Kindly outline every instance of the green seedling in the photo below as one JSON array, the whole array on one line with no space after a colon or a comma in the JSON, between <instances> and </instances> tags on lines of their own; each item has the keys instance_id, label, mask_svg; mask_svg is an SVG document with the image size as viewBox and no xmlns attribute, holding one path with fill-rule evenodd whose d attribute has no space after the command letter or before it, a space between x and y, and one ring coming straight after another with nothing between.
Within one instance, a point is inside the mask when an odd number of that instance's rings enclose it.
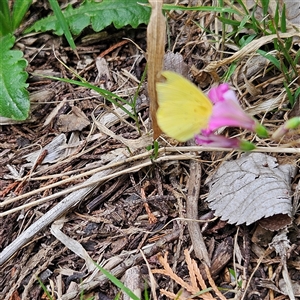
<instances>
[{"instance_id":1,"label":"green seedling","mask_svg":"<svg viewBox=\"0 0 300 300\"><path fill-rule=\"evenodd\" d=\"M238 280L237 275L235 271L233 269L229 268L229 273L232 275L236 282L238 287L241 288L242 288L242 280Z\"/></svg>"}]
</instances>

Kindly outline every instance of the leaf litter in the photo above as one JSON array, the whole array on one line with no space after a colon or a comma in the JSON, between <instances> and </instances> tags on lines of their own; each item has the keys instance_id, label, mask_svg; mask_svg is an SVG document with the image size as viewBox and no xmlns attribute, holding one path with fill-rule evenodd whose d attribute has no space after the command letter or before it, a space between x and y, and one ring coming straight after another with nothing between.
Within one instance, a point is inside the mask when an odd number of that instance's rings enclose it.
<instances>
[{"instance_id":1,"label":"leaf litter","mask_svg":"<svg viewBox=\"0 0 300 300\"><path fill-rule=\"evenodd\" d=\"M260 151L271 152L277 150L282 153L273 157L265 155L264 159L269 165L262 165L261 160L243 158L245 166L255 161L252 172L243 171L239 158L234 162L232 153L192 147L168 147L159 149L158 158L154 162L147 151L129 153L128 148L139 150L138 144L143 142L133 128L135 124L113 106L103 105L103 99L93 93L65 84L39 80L30 82L30 93L48 89L51 100L45 102L43 96L33 110L33 124L7 124L0 133L1 162L0 175L1 199L0 258L6 262L0 268L0 298L12 300L12 296L39 300L43 295L35 276L42 277L49 289L63 299L75 299L83 289L85 295L113 299L118 291L103 275L95 271L90 273L85 262L90 257L119 278L132 266L140 267L144 281L148 280L144 258L146 258L150 269L167 270L163 275L155 273L156 287L153 282L150 289L155 293L157 285L172 297L180 294L181 287L196 290L196 297L225 298L264 299L277 293L276 298L286 294L292 297L291 284L294 289L299 275L299 245L297 235L298 223L297 201L292 197L297 177L293 180L293 166L281 168L275 157L288 156L283 151L292 150L297 154L297 149L278 148L278 144L260 148ZM231 177L238 179L252 179L245 185L252 187L252 194L262 195L262 191L269 192L265 186L273 186L274 191L266 201L266 209L259 213L246 200L246 209L253 210L253 214L239 216L239 212L226 214L235 223L253 223L248 226L237 226L218 220L211 215L211 210L201 200L196 208L205 249L212 266L209 271L193 249L197 244L191 240L185 220L188 195L195 196L190 178L198 178L191 164L185 163L195 158L203 172L195 183L200 185L200 199L205 199L208 191L204 183L207 175L222 169L224 164L235 162L236 171L228 170ZM213 79L218 80L222 74L221 70L238 58L241 66L249 69L253 62L252 58L257 47L254 43L237 55L225 57L216 51L217 47L211 47L212 37L202 32L199 41L199 28L193 23L185 23L191 12L178 13L174 11L170 20L170 40L176 53L176 61L181 60L177 52L182 53L183 60L190 68L192 64L203 88L207 90ZM270 115L270 111L284 103L286 97L282 91L282 74L274 72L270 78L264 74L264 61L255 71L249 70L243 78L234 76L232 84L238 89L245 106L254 113L265 117L264 121L271 127L281 123L283 114ZM114 91L121 85L124 96L132 96L131 88L136 86L136 81L129 77L124 79L123 69L135 76L143 71L145 57L130 43L106 52L104 57L111 75L98 82ZM67 157L56 157L52 164L44 162L26 178L26 183L16 196L12 178L5 179L2 175L9 174L8 164L18 171L26 164L25 155L40 152L40 147L33 147L38 143L43 149L62 133L66 135L68 146L72 135L76 136L74 147ZM79 55L88 62L81 72L88 81L97 82L97 59L94 54L113 47L116 38L132 36L132 32L122 30L110 40L99 40L87 47L78 40ZM284 215L287 234L279 237L283 251L276 254L268 244L252 241L253 232L260 228L258 215L269 223L269 218L275 217L276 224ZM66 72L57 61L49 48L41 49L41 44L46 43L41 35L26 54L33 71L51 70L55 75ZM69 127L59 131L58 122L59 116L71 114L73 105L82 111L91 124L68 133ZM48 229L62 215L66 215L60 237L68 236L68 242L76 241L76 247L65 247ZM139 115L143 133L149 132L147 93L141 89ZM67 47L63 47L55 42L60 53L75 70L79 62ZM145 49L145 32L138 27L139 36L134 34L134 42ZM210 13L194 14L195 21L211 17ZM245 188L244 181L238 185L224 174L220 177L232 182L232 186ZM10 260L3 255L12 247L14 255ZM157 219L157 224L151 224L149 218L150 213ZM182 299L188 299L192 295L183 291L181 295ZM88 205L100 196L101 200L93 207ZM226 294L218 296L218 288L226 289ZM270 232L271 240L276 241L276 232ZM21 246L16 244L22 236L26 237ZM258 41L263 45L271 40L262 38ZM293 165L298 158L295 154L290 157ZM200 289L209 289L208 293L201 295ZM295 228L288 226L295 217ZM263 141L257 140L259 146L266 146ZM286 139L280 142L289 145L290 140ZM239 191L235 191L224 196L236 195ZM25 139L31 147L23 147ZM110 163L119 157L122 162ZM151 211L146 214L145 202ZM21 207L34 202L34 206ZM280 205L278 195L283 197ZM110 123L111 115L116 116ZM245 192L251 194L251 188ZM263 283L267 277L268 284Z\"/></svg>"},{"instance_id":2,"label":"leaf litter","mask_svg":"<svg viewBox=\"0 0 300 300\"><path fill-rule=\"evenodd\" d=\"M289 223L284 225L286 226L291 223L293 213L291 191L290 187L292 178L296 172L296 167L292 165L279 165L274 157L261 153L251 153L249 154L244 154L238 159L224 162L217 170L209 182L210 191L206 200L210 208L215 211L215 215L221 217L221 220L227 221L231 224L235 224L239 225L245 223L249 225L261 219L273 216L278 214L289 215Z\"/></svg>"}]
</instances>

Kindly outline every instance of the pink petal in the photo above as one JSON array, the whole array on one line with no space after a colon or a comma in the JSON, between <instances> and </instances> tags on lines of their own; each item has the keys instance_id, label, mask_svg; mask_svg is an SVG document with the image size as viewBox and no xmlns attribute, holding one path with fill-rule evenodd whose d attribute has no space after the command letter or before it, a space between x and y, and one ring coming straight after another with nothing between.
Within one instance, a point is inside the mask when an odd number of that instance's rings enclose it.
<instances>
[{"instance_id":1,"label":"pink petal","mask_svg":"<svg viewBox=\"0 0 300 300\"><path fill-rule=\"evenodd\" d=\"M250 151L254 149L255 149L255 145L248 141L244 140L240 140L236 138L229 138L219 135L212 134L207 136L201 135L197 135L195 136L195 140L196 144L204 146L228 148L238 149L244 151Z\"/></svg>"},{"instance_id":2,"label":"pink petal","mask_svg":"<svg viewBox=\"0 0 300 300\"><path fill-rule=\"evenodd\" d=\"M201 135L197 135L195 136L195 140L196 144L206 146L216 147L229 148L239 148L240 142L237 138L231 138L231 139L221 135L219 135L212 134L207 136Z\"/></svg>"},{"instance_id":3,"label":"pink petal","mask_svg":"<svg viewBox=\"0 0 300 300\"><path fill-rule=\"evenodd\" d=\"M229 85L226 83L225 83L213 88L208 92L208 96L209 98L214 104L221 101L224 101L224 94L228 91L230 90Z\"/></svg>"},{"instance_id":4,"label":"pink petal","mask_svg":"<svg viewBox=\"0 0 300 300\"><path fill-rule=\"evenodd\" d=\"M202 133L209 134L221 127L228 126L235 127L239 127L255 131L256 124L255 120L245 113L239 104L238 100L234 92L229 89L229 84L222 84L217 87L212 89L208 94L209 98L214 104L212 114L210 118L208 126Z\"/></svg>"}]
</instances>

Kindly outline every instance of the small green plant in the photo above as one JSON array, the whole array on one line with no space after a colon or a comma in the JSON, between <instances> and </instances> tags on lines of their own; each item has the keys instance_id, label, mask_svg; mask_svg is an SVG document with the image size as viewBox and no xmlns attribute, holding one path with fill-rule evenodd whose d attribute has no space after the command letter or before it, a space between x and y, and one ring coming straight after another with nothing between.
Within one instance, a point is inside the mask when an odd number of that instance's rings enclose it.
<instances>
[{"instance_id":1,"label":"small green plant","mask_svg":"<svg viewBox=\"0 0 300 300\"><path fill-rule=\"evenodd\" d=\"M158 156L159 145L157 141L155 141L154 140L153 145L150 145L146 147L146 150L151 151L149 150L153 150L153 151L150 157L151 160L155 160Z\"/></svg>"},{"instance_id":2,"label":"small green plant","mask_svg":"<svg viewBox=\"0 0 300 300\"><path fill-rule=\"evenodd\" d=\"M279 2L277 4L274 16L268 15L269 0L260 0L263 12L262 21L257 20L255 14L258 4L253 8L252 12L249 11L242 0L236 0L242 9L237 14L238 9L233 4L232 7L237 12L229 15L226 17L223 13L219 18L223 25L230 25L232 29L227 33L224 40L232 39L236 45L242 48L244 47L256 38L273 34L278 35L278 38L273 39L273 43L267 47L267 50L260 49L256 52L269 60L283 75L285 79L285 86L287 86L298 76L297 65L300 57L300 53L292 54L291 50L292 44L292 36L284 39L280 38L279 33L287 33L286 18L286 8L284 4L280 11ZM231 67L225 74L223 79L228 79L233 72L235 68ZM289 97L290 104L293 105L296 97L290 96ZM238 15L241 20L237 20L233 15ZM275 49L275 55L269 52ZM245 33L245 29L247 29L249 33Z\"/></svg>"},{"instance_id":3,"label":"small green plant","mask_svg":"<svg viewBox=\"0 0 300 300\"><path fill-rule=\"evenodd\" d=\"M16 30L21 23L32 2L32 0L17 0L13 1L13 6L11 12L9 6L9 1L7 0L3 0L1 1L0 2L0 35L1 37L12 33Z\"/></svg>"},{"instance_id":4,"label":"small green plant","mask_svg":"<svg viewBox=\"0 0 300 300\"><path fill-rule=\"evenodd\" d=\"M93 90L102 96L107 100L112 103L116 106L123 110L126 114L134 120L137 126L138 129L139 127L138 118L136 110L136 101L134 96L134 100L130 102L107 90L98 87L88 82L83 78L73 71L65 64L61 61L60 61L67 69L71 71L73 75L79 79L79 81L77 80L62 78L55 77L51 76L43 76L50 79L51 79L60 81L84 87ZM125 106L124 108L124 104L130 106L133 112L129 111Z\"/></svg>"},{"instance_id":5,"label":"small green plant","mask_svg":"<svg viewBox=\"0 0 300 300\"><path fill-rule=\"evenodd\" d=\"M238 280L236 272L235 273L234 269L229 268L229 272L231 276L235 279L236 282L238 287L241 288L242 288L242 280Z\"/></svg>"},{"instance_id":6,"label":"small green plant","mask_svg":"<svg viewBox=\"0 0 300 300\"><path fill-rule=\"evenodd\" d=\"M0 3L0 115L3 116L20 120L27 119L30 105L26 82L28 75L25 71L28 62L23 57L23 52L16 50L11 50L15 42L15 38L12 33L17 29L31 4L32 0L15 0L11 11L10 9L8 0L1 0Z\"/></svg>"},{"instance_id":7,"label":"small green plant","mask_svg":"<svg viewBox=\"0 0 300 300\"><path fill-rule=\"evenodd\" d=\"M34 31L41 32L52 30L59 35L64 34L71 48L75 50L75 46L72 35L78 35L85 28L90 26L97 32L112 24L118 29L123 27L129 25L135 28L142 23L148 23L150 15L150 8L139 4L140 3L147 3L147 0L105 0L101 1L89 0L83 2L78 8L73 8L70 4L63 13L59 8L57 0L48 0L54 12L54 15L39 21L25 31L26 33ZM28 117L30 106L29 95L26 82L28 75L25 69L27 65L27 61L22 57L23 53L17 50L11 50L15 42L14 32L18 27L29 8L33 0L15 0L11 12L9 8L9 0L0 0L0 116L6 117L18 120L24 120ZM111 94L107 91L103 90L99 93L105 96L105 94L113 99L117 96Z\"/></svg>"}]
</instances>

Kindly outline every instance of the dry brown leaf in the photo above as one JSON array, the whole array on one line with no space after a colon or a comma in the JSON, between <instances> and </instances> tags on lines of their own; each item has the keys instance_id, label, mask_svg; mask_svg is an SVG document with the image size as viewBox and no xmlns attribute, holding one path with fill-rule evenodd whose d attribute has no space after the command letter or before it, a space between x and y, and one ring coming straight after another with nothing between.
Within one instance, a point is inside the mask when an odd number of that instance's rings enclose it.
<instances>
[{"instance_id":1,"label":"dry brown leaf","mask_svg":"<svg viewBox=\"0 0 300 300\"><path fill-rule=\"evenodd\" d=\"M166 70L172 71L180 74L186 78L189 78L188 71L189 73L189 68L187 64L184 61L183 57L181 53L175 53L168 51L164 56L164 65L163 69Z\"/></svg>"},{"instance_id":2,"label":"dry brown leaf","mask_svg":"<svg viewBox=\"0 0 300 300\"><path fill-rule=\"evenodd\" d=\"M210 208L215 211L215 215L220 216L222 220L227 220L232 224L241 224L245 223L248 225L261 219L276 216L278 225L282 228L291 222L292 211L290 187L291 179L295 171L295 167L291 165L279 165L275 158L261 153L246 154L236 160L223 163L214 175L210 185L210 192L207 199ZM286 215L286 222L282 223L283 215Z\"/></svg>"},{"instance_id":3,"label":"dry brown leaf","mask_svg":"<svg viewBox=\"0 0 300 300\"><path fill-rule=\"evenodd\" d=\"M96 79L95 78L95 83L99 83L101 84L100 86L102 89L102 87L110 91L113 85L113 84L111 76L111 72L110 72L108 64L105 58L103 57L97 57L96 61L96 65L98 73Z\"/></svg>"},{"instance_id":4,"label":"dry brown leaf","mask_svg":"<svg viewBox=\"0 0 300 300\"><path fill-rule=\"evenodd\" d=\"M289 299L294 300L295 300L295 296L292 283L289 272L288 271L287 262L288 252L291 247L289 239L287 235L289 230L285 229L275 235L270 245L271 248L275 249L276 253L280 256L281 262L283 268L282 272L283 280L282 288L284 288L285 292L289 297Z\"/></svg>"},{"instance_id":5,"label":"dry brown leaf","mask_svg":"<svg viewBox=\"0 0 300 300\"><path fill-rule=\"evenodd\" d=\"M60 132L62 132L81 131L91 123L84 113L78 107L74 106L72 107L72 111L70 114L66 115L60 115L57 121L57 125Z\"/></svg>"},{"instance_id":6,"label":"dry brown leaf","mask_svg":"<svg viewBox=\"0 0 300 300\"><path fill-rule=\"evenodd\" d=\"M158 104L156 90L156 83L160 77L160 73L163 67L163 62L165 43L166 37L165 30L166 26L165 19L162 13L162 8L163 0L149 0L150 5L152 6L152 10L150 20L148 25L147 34L147 51L148 73L148 92L150 100L150 115L152 122L153 134L153 138L156 139L162 133L157 123L156 112L158 108Z\"/></svg>"},{"instance_id":7,"label":"dry brown leaf","mask_svg":"<svg viewBox=\"0 0 300 300\"><path fill-rule=\"evenodd\" d=\"M93 272L96 268L96 267L91 257L80 243L74 239L70 237L61 231L63 225L66 221L65 217L62 217L62 218L53 222L50 228L50 233L54 236L70 250L74 253L79 257L85 260L85 263L87 268L89 272Z\"/></svg>"}]
</instances>

